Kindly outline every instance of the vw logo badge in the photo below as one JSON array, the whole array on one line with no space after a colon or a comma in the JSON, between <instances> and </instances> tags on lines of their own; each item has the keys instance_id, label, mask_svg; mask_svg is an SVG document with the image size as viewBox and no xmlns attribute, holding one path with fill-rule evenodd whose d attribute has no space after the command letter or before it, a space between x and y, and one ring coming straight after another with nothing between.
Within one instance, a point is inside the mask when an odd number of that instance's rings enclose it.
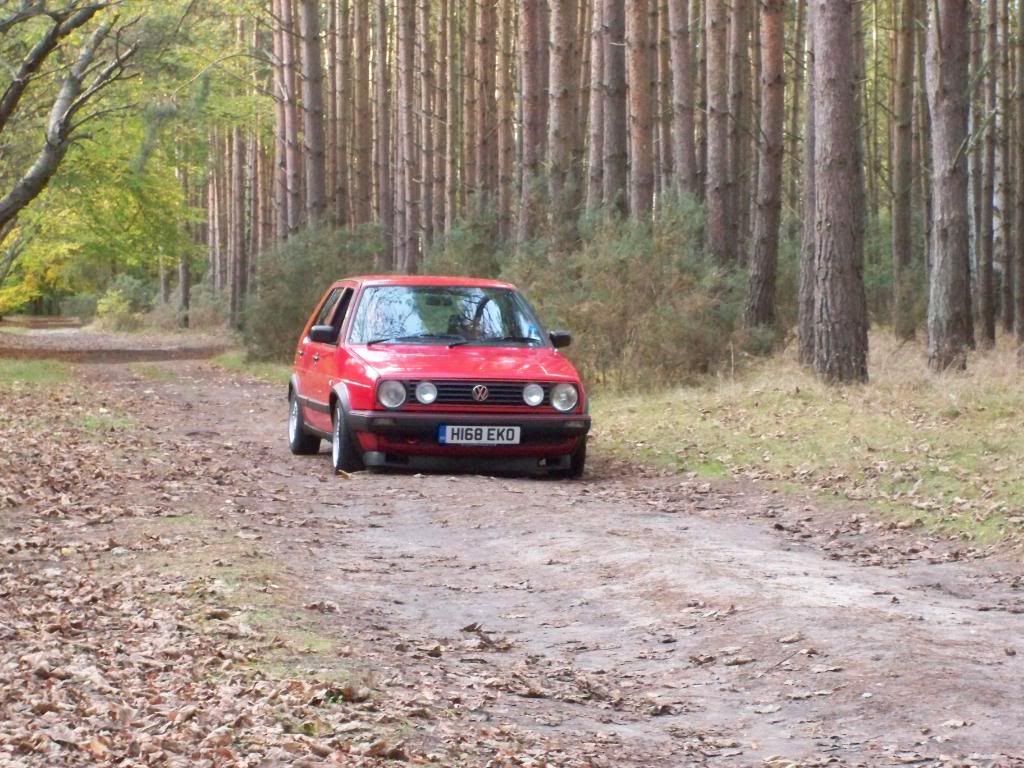
<instances>
[{"instance_id":1,"label":"vw logo badge","mask_svg":"<svg viewBox=\"0 0 1024 768\"><path fill-rule=\"evenodd\" d=\"M483 385L475 385L472 390L472 396L475 402L483 402L487 400L489 396L489 391L487 387Z\"/></svg>"}]
</instances>

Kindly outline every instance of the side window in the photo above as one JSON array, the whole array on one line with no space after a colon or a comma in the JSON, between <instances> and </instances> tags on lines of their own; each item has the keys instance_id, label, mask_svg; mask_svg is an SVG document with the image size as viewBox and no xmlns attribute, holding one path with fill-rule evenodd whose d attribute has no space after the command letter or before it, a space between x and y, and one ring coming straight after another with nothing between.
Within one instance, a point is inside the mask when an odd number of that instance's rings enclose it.
<instances>
[{"instance_id":1,"label":"side window","mask_svg":"<svg viewBox=\"0 0 1024 768\"><path fill-rule=\"evenodd\" d=\"M322 306L313 325L329 325L333 313L343 292L342 288L335 288L330 294Z\"/></svg>"}]
</instances>

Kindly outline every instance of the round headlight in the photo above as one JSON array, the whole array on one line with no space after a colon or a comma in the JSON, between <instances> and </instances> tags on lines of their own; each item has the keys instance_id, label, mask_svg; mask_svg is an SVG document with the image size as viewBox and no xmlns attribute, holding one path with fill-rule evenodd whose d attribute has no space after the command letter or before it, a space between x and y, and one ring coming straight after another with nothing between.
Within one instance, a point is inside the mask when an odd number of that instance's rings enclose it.
<instances>
[{"instance_id":1,"label":"round headlight","mask_svg":"<svg viewBox=\"0 0 1024 768\"><path fill-rule=\"evenodd\" d=\"M394 409L403 405L406 399L406 389L402 382L396 381L385 381L380 384L378 388L377 396L380 403L387 408Z\"/></svg>"},{"instance_id":2,"label":"round headlight","mask_svg":"<svg viewBox=\"0 0 1024 768\"><path fill-rule=\"evenodd\" d=\"M545 394L543 388L537 384L529 384L524 387L523 394L524 403L532 407L540 406L543 401Z\"/></svg>"},{"instance_id":3,"label":"round headlight","mask_svg":"<svg viewBox=\"0 0 1024 768\"><path fill-rule=\"evenodd\" d=\"M423 381L416 386L415 395L418 402L424 405L430 405L436 401L438 394L437 387L432 383L428 381Z\"/></svg>"},{"instance_id":4,"label":"round headlight","mask_svg":"<svg viewBox=\"0 0 1024 768\"><path fill-rule=\"evenodd\" d=\"M579 401L579 396L577 388L574 385L566 383L559 383L551 390L551 403L554 408L561 412L568 412L574 409L577 405Z\"/></svg>"}]
</instances>

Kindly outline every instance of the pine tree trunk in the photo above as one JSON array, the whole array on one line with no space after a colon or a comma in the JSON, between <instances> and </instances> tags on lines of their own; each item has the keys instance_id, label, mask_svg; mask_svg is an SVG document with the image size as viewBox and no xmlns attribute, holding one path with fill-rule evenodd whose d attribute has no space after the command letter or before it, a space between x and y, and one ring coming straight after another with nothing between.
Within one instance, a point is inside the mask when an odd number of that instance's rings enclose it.
<instances>
[{"instance_id":1,"label":"pine tree trunk","mask_svg":"<svg viewBox=\"0 0 1024 768\"><path fill-rule=\"evenodd\" d=\"M678 188L695 198L700 198L699 182L696 164L694 113L694 96L695 90L693 74L692 51L687 0L668 0L671 51L673 119L672 127L673 167Z\"/></svg>"},{"instance_id":2,"label":"pine tree trunk","mask_svg":"<svg viewBox=\"0 0 1024 768\"><path fill-rule=\"evenodd\" d=\"M999 99L1000 118L999 133L999 154L1000 180L998 193L1000 218L1000 263L1002 267L1001 296L1000 301L1002 327L1008 333L1012 333L1014 326L1014 301L1013 278L1017 245L1015 241L1014 223L1015 207L1012 201L1014 196L1013 157L1011 142L1013 131L1013 111L1011 107L1011 56L1013 32L1010 27L1010 17L1009 0L1001 0L1000 27L1001 41Z\"/></svg>"},{"instance_id":3,"label":"pine tree trunk","mask_svg":"<svg viewBox=\"0 0 1024 768\"><path fill-rule=\"evenodd\" d=\"M478 0L476 42L476 88L475 187L480 212L489 212L494 200L497 185L496 100L495 83L496 61L496 0Z\"/></svg>"},{"instance_id":4,"label":"pine tree trunk","mask_svg":"<svg viewBox=\"0 0 1024 768\"><path fill-rule=\"evenodd\" d=\"M371 169L374 147L373 124L367 117L371 114L370 91L371 47L370 42L370 4L365 0L358 0L354 3L355 15L355 29L353 62L355 67L354 86L354 109L352 120L354 136L353 219L356 223L367 223L373 220L373 175ZM382 145L378 143L375 150L386 154L389 150L389 144ZM380 62L376 62L377 74L381 73ZM382 107L379 102L376 106L381 114ZM381 49L378 41L378 54ZM380 98L379 85L377 98ZM382 138L378 135L377 142Z\"/></svg>"},{"instance_id":5,"label":"pine tree trunk","mask_svg":"<svg viewBox=\"0 0 1024 768\"><path fill-rule=\"evenodd\" d=\"M867 380L868 325L863 277L863 235L858 213L858 200L864 193L856 164L858 155L857 88L853 0L812 0L814 4L813 27L815 58L815 161L816 231L814 332L815 336L814 371L828 383L863 382Z\"/></svg>"},{"instance_id":6,"label":"pine tree trunk","mask_svg":"<svg viewBox=\"0 0 1024 768\"><path fill-rule=\"evenodd\" d=\"M337 199L338 189L335 183L338 172L337 165L339 161L338 131L338 110L339 106L338 89L338 69L336 65L339 57L338 12L337 0L328 0L326 19L327 23L326 36L326 82L325 95L327 119L325 124L326 130L326 146L327 215L334 224L339 224L337 213L338 203Z\"/></svg>"},{"instance_id":7,"label":"pine tree trunk","mask_svg":"<svg viewBox=\"0 0 1024 768\"><path fill-rule=\"evenodd\" d=\"M459 162L461 127L460 94L457 63L460 48L458 4L453 0L448 16L448 50L446 59L446 78L448 90L445 132L446 136L445 145L445 214L444 227L446 235L450 232L459 213Z\"/></svg>"},{"instance_id":8,"label":"pine tree trunk","mask_svg":"<svg viewBox=\"0 0 1024 768\"><path fill-rule=\"evenodd\" d=\"M728 94L727 98L728 122L727 156L728 160L726 181L729 211L732 219L726 233L728 241L727 250L733 260L738 261L746 258L747 212L749 174L748 137L753 134L750 128L750 107L748 91L750 71L748 56L749 16L750 4L733 2L729 13L728 72Z\"/></svg>"},{"instance_id":9,"label":"pine tree trunk","mask_svg":"<svg viewBox=\"0 0 1024 768\"><path fill-rule=\"evenodd\" d=\"M295 34L292 0L279 0L280 21L282 29L282 50L283 92L285 116L286 160L285 166L288 207L287 230L289 234L296 232L300 227L302 220L302 189L299 140L299 123L296 93Z\"/></svg>"},{"instance_id":10,"label":"pine tree trunk","mask_svg":"<svg viewBox=\"0 0 1024 768\"><path fill-rule=\"evenodd\" d=\"M398 101L400 156L399 170L400 188L399 198L402 202L403 236L399 244L397 271L409 274L416 272L419 258L419 213L418 184L419 176L416 122L415 56L416 32L414 0L398 0L396 21L399 33L398 48Z\"/></svg>"},{"instance_id":11,"label":"pine tree trunk","mask_svg":"<svg viewBox=\"0 0 1024 768\"><path fill-rule=\"evenodd\" d=\"M387 12L388 0L377 0L375 28L375 83L376 95L374 100L376 112L375 128L377 195L378 213L384 244L377 266L382 271L391 271L395 266L395 220L394 201L395 189L393 185L391 158L391 115ZM360 122L357 114L355 122Z\"/></svg>"},{"instance_id":12,"label":"pine tree trunk","mask_svg":"<svg viewBox=\"0 0 1024 768\"><path fill-rule=\"evenodd\" d=\"M929 365L933 371L964 368L966 364L968 297L968 259L967 186L966 163L962 149L967 138L969 37L963 33L969 22L968 0L943 0L941 5L929 3L928 41L926 66L928 99L932 123L931 142L933 167L931 171L933 216L928 341Z\"/></svg>"},{"instance_id":13,"label":"pine tree trunk","mask_svg":"<svg viewBox=\"0 0 1024 768\"><path fill-rule=\"evenodd\" d=\"M287 85L284 63L283 27L280 22L281 16L281 0L272 0L272 8L274 20L272 34L273 33L275 122L274 199L275 215L275 238L284 239L289 234L289 206L287 164L288 128L286 115Z\"/></svg>"},{"instance_id":14,"label":"pine tree trunk","mask_svg":"<svg viewBox=\"0 0 1024 768\"><path fill-rule=\"evenodd\" d=\"M798 358L801 365L813 367L815 355L814 314L815 302L816 248L816 118L815 57L813 28L814 7L813 0L809 0L806 6L806 24L809 31L806 37L805 74L805 113L803 143L802 222L801 244L798 295Z\"/></svg>"},{"instance_id":15,"label":"pine tree trunk","mask_svg":"<svg viewBox=\"0 0 1024 768\"><path fill-rule=\"evenodd\" d=\"M562 233L574 215L571 206L570 188L575 182L571 176L573 139L577 128L574 123L576 92L576 76L574 56L574 42L577 10L575 0L549 0L550 26L548 157L549 161L549 195L553 227Z\"/></svg>"},{"instance_id":16,"label":"pine tree trunk","mask_svg":"<svg viewBox=\"0 0 1024 768\"><path fill-rule=\"evenodd\" d=\"M649 14L652 44L657 60L652 86L655 90L653 108L657 115L656 131L657 135L657 178L656 191L660 200L672 187L677 187L674 170L674 153L672 133L673 109L671 50L671 36L668 15L668 0L656 0L651 3Z\"/></svg>"},{"instance_id":17,"label":"pine tree trunk","mask_svg":"<svg viewBox=\"0 0 1024 768\"><path fill-rule=\"evenodd\" d=\"M605 65L603 89L605 98L604 109L604 147L603 192L604 206L625 216L628 211L627 184L628 150L625 49L625 15L624 0L601 0L604 5L604 13L607 42L605 48Z\"/></svg>"},{"instance_id":18,"label":"pine tree trunk","mask_svg":"<svg viewBox=\"0 0 1024 768\"><path fill-rule=\"evenodd\" d=\"M513 0L500 0L499 12L500 26L499 34L500 48L497 83L498 91L497 105L498 120L498 236L503 241L509 241L513 235L513 211L515 196L515 102L516 98L514 80L516 42L514 29Z\"/></svg>"},{"instance_id":19,"label":"pine tree trunk","mask_svg":"<svg viewBox=\"0 0 1024 768\"><path fill-rule=\"evenodd\" d=\"M1015 75L1016 91L1014 108L1018 131L1016 167L1015 212L1016 243L1020 246L1024 245L1024 148L1022 148L1022 137L1024 137L1024 3L1021 3L1018 17L1016 49L1016 71ZM1015 277L1016 297L1015 328L1018 347L1018 365L1024 368L1024 260L1018 256L1018 262Z\"/></svg>"},{"instance_id":20,"label":"pine tree trunk","mask_svg":"<svg viewBox=\"0 0 1024 768\"><path fill-rule=\"evenodd\" d=\"M430 29L430 0L420 0L418 11L418 63L420 87L419 98L419 126L420 174L418 180L421 209L421 227L423 248L428 249L433 240L433 181L434 145L433 122L434 99L433 46Z\"/></svg>"},{"instance_id":21,"label":"pine tree trunk","mask_svg":"<svg viewBox=\"0 0 1024 768\"><path fill-rule=\"evenodd\" d=\"M984 83L986 116L985 120L983 181L981 207L981 249L977 265L976 305L981 334L981 345L990 348L995 342L995 313L993 283L994 239L994 206L996 163L997 125L998 29L997 25L998 11L996 0L989 0L987 9L985 73Z\"/></svg>"},{"instance_id":22,"label":"pine tree trunk","mask_svg":"<svg viewBox=\"0 0 1024 768\"><path fill-rule=\"evenodd\" d=\"M520 69L522 85L522 167L523 177L517 239L521 243L533 240L537 235L541 217L540 195L543 137L545 126L545 112L542 104L544 97L544 83L541 77L541 49L547 47L547 41L542 37L541 10L542 0L522 0L520 12Z\"/></svg>"},{"instance_id":23,"label":"pine tree trunk","mask_svg":"<svg viewBox=\"0 0 1024 768\"><path fill-rule=\"evenodd\" d=\"M335 204L334 211L335 220L340 224L348 224L353 218L350 190L349 170L351 153L352 95L351 79L348 75L352 66L351 14L349 0L330 0L339 2L337 40L337 56L334 62L337 108L335 175L331 181L334 191ZM365 86L369 89L369 72Z\"/></svg>"},{"instance_id":24,"label":"pine tree trunk","mask_svg":"<svg viewBox=\"0 0 1024 768\"><path fill-rule=\"evenodd\" d=\"M320 37L319 0L299 0L301 49L303 134L304 142L305 194L306 219L311 225L320 222L326 211L326 162L323 87L323 61Z\"/></svg>"},{"instance_id":25,"label":"pine tree trunk","mask_svg":"<svg viewBox=\"0 0 1024 768\"><path fill-rule=\"evenodd\" d=\"M590 68L590 88L589 95L587 179L586 207L588 211L594 211L601 207L602 199L602 188L604 137L604 107L603 76L605 57L606 39L604 27L604 2L597 2L593 10L590 32L591 41Z\"/></svg>"},{"instance_id":26,"label":"pine tree trunk","mask_svg":"<svg viewBox=\"0 0 1024 768\"><path fill-rule=\"evenodd\" d=\"M435 67L434 115L433 126L434 136L433 197L433 219L432 226L435 238L439 238L445 232L446 208L446 177L448 146L448 133L446 127L446 118L448 106L448 90L446 84L445 70L448 51L449 0L441 0L440 11L437 21L438 40L433 63Z\"/></svg>"},{"instance_id":27,"label":"pine tree trunk","mask_svg":"<svg viewBox=\"0 0 1024 768\"><path fill-rule=\"evenodd\" d=\"M789 126L788 149L789 164L788 205L791 210L796 211L799 204L799 190L801 157L799 150L801 138L800 133L801 98L803 94L804 82L807 65L805 56L806 0L798 0L795 7L795 28L793 49L796 53L793 58L792 90Z\"/></svg>"},{"instance_id":28,"label":"pine tree trunk","mask_svg":"<svg viewBox=\"0 0 1024 768\"><path fill-rule=\"evenodd\" d=\"M229 268L230 282L229 287L231 320L233 327L240 327L242 304L247 273L246 210L245 202L246 194L245 176L246 154L246 142L239 127L235 127L231 133L230 232L231 241L229 250L231 259Z\"/></svg>"},{"instance_id":29,"label":"pine tree trunk","mask_svg":"<svg viewBox=\"0 0 1024 768\"><path fill-rule=\"evenodd\" d=\"M761 71L762 106L760 120L760 141L757 206L751 257L746 322L748 327L775 325L775 293L781 206L782 171L784 147L785 103L785 59L784 0L762 0L760 30L762 66Z\"/></svg>"},{"instance_id":30,"label":"pine tree trunk","mask_svg":"<svg viewBox=\"0 0 1024 768\"><path fill-rule=\"evenodd\" d=\"M899 339L910 339L914 337L913 292L911 268L913 253L912 217L913 161L912 153L915 40L914 26L916 17L915 0L901 0L897 45L893 148L892 254L893 260L893 309L892 320L894 331Z\"/></svg>"},{"instance_id":31,"label":"pine tree trunk","mask_svg":"<svg viewBox=\"0 0 1024 768\"><path fill-rule=\"evenodd\" d=\"M653 206L654 180L653 112L652 83L653 77L648 12L648 0L630 0L626 17L626 53L629 112L629 204L631 215L642 220L648 218Z\"/></svg>"},{"instance_id":32,"label":"pine tree trunk","mask_svg":"<svg viewBox=\"0 0 1024 768\"><path fill-rule=\"evenodd\" d=\"M725 0L705 0L705 16L707 104L707 161L705 185L708 249L719 264L732 264L735 258L732 233L736 223L732 217L730 190L728 185L729 169L728 24Z\"/></svg>"},{"instance_id":33,"label":"pine tree trunk","mask_svg":"<svg viewBox=\"0 0 1024 768\"><path fill-rule=\"evenodd\" d=\"M696 51L694 55L697 74L697 94L695 98L695 104L697 116L695 121L696 139L696 156L695 161L697 176L697 186L699 199L704 200L707 183L708 135L707 71L706 60L707 44L705 16L705 7L702 0L690 0L690 27Z\"/></svg>"},{"instance_id":34,"label":"pine tree trunk","mask_svg":"<svg viewBox=\"0 0 1024 768\"><path fill-rule=\"evenodd\" d=\"M471 199L475 199L477 191L475 186L478 180L476 162L479 136L477 122L478 114L478 75L476 70L477 54L477 18L481 0L465 0L463 19L463 31L461 60L462 66L461 82L462 88L463 133L461 146L462 152L462 181L459 192L464 206Z\"/></svg>"}]
</instances>

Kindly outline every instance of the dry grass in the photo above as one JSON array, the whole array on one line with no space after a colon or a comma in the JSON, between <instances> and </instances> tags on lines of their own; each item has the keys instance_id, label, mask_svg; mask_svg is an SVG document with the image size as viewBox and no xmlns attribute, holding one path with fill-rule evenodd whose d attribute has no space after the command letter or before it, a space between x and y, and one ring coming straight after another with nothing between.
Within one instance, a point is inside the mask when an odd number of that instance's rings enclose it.
<instances>
[{"instance_id":1,"label":"dry grass","mask_svg":"<svg viewBox=\"0 0 1024 768\"><path fill-rule=\"evenodd\" d=\"M1024 406L1024 375L1017 367L1012 340L1004 339L995 351L972 355L967 372L938 376L928 373L921 344L898 344L891 336L877 333L872 337L871 385L829 389L799 367L791 353L757 363L735 380L718 380L697 388L682 388L655 394L620 396L607 393L593 403L598 442L613 453L704 476L758 479L786 489L810 490L823 495L866 502L886 513L982 541L1019 538L1024 528L1024 441L1019 434Z\"/></svg>"}]
</instances>

